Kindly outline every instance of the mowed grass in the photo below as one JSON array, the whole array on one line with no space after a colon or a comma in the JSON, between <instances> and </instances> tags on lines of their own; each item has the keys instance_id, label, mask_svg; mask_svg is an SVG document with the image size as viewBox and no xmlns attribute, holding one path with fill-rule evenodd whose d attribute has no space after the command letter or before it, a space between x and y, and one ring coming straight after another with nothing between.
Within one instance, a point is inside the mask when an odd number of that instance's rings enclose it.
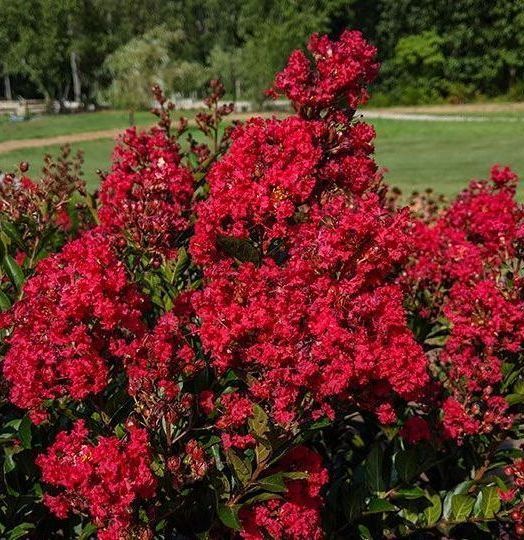
<instances>
[{"instance_id":1,"label":"mowed grass","mask_svg":"<svg viewBox=\"0 0 524 540\"><path fill-rule=\"evenodd\" d=\"M109 166L111 153L114 143L113 139L101 139L93 141L86 141L79 143L71 144L74 153L79 149L84 150L84 167L83 165L84 177L90 191L94 191L98 187L99 181L99 177L96 173L97 169L107 170ZM58 155L60 150L58 146L43 146L41 147L22 149L10 152L4 154L0 154L0 171L10 171L17 170L18 164L22 161L27 161L30 166L28 174L33 178L37 179L43 164L43 156L47 153L54 155Z\"/></svg>"},{"instance_id":2,"label":"mowed grass","mask_svg":"<svg viewBox=\"0 0 524 540\"><path fill-rule=\"evenodd\" d=\"M431 187L434 191L450 196L457 194L471 178L485 178L491 166L496 163L510 166L524 178L524 121L506 122L494 120L487 122L469 122L409 121L377 119L373 122L377 131L376 150L376 158L379 165L387 168L386 178L388 183L399 187L404 193Z\"/></svg>"},{"instance_id":3,"label":"mowed grass","mask_svg":"<svg viewBox=\"0 0 524 540\"><path fill-rule=\"evenodd\" d=\"M459 192L471 178L482 178L486 176L491 165L497 163L510 165L524 177L524 122L517 115L513 123L493 116L488 122L411 121L407 120L377 119L372 121L377 131L376 148L376 158L379 165L387 169L386 178L388 183L398 187L405 193L430 187L436 192L451 196ZM94 189L99 184L95 169L108 170L113 142L110 138L73 144L73 149L82 148L85 153L85 177L90 188ZM28 161L35 177L40 169L44 152L57 154L58 147L47 146L14 151L0 155L0 170L13 170L21 160ZM127 125L127 113L108 112L89 115L68 116L52 118L54 134L65 127L65 123L55 125L54 121L71 122L77 117L84 116L83 131L95 130L115 127L115 120L122 121L122 129ZM141 112L136 121L143 126L149 124L155 119L149 114ZM31 138L36 136L29 123L22 124ZM4 136L4 124L0 124L0 141ZM74 128L81 132L79 124L74 124ZM51 136L48 131L45 136Z\"/></svg>"},{"instance_id":4,"label":"mowed grass","mask_svg":"<svg viewBox=\"0 0 524 540\"><path fill-rule=\"evenodd\" d=\"M112 110L93 113L84 113L64 115L40 116L32 118L27 121L11 122L7 116L0 116L0 142L12 140L35 139L95 131L119 128L125 129L129 124L129 112ZM155 117L150 113L145 111L135 113L135 123L140 126L148 125L154 123Z\"/></svg>"}]
</instances>

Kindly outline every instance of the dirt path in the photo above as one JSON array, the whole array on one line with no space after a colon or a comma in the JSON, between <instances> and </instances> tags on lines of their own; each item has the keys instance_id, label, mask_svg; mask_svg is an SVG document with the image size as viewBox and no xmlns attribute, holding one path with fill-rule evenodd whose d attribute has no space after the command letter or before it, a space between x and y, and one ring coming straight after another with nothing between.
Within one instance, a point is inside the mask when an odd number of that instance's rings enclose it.
<instances>
[{"instance_id":1,"label":"dirt path","mask_svg":"<svg viewBox=\"0 0 524 540\"><path fill-rule=\"evenodd\" d=\"M124 131L125 127L111 129L68 134L50 137L35 138L15 140L0 142L0 154L2 154L22 149L49 146L58 146L69 143L74 143L104 139L114 139ZM264 117L279 116L283 113L267 112L260 113L240 113L234 114L229 117L232 120L239 120L243 121L255 115ZM194 125L194 121L190 120L189 125ZM139 126L143 129L148 126Z\"/></svg>"},{"instance_id":2,"label":"dirt path","mask_svg":"<svg viewBox=\"0 0 524 540\"><path fill-rule=\"evenodd\" d=\"M362 111L363 118L375 119L379 118L396 120L417 121L483 122L491 121L514 122L524 122L524 116L484 116L480 114L499 113L524 113L524 103L487 103L485 104L445 105L367 109ZM45 138L39 138L16 140L0 142L0 154L22 149L82 142L116 138L125 128L112 129L69 134ZM279 116L286 113L263 112L261 113L241 113L230 115L230 119L245 120L254 115L266 117Z\"/></svg>"},{"instance_id":3,"label":"dirt path","mask_svg":"<svg viewBox=\"0 0 524 540\"><path fill-rule=\"evenodd\" d=\"M50 137L46 138L38 138L6 141L0 143L0 154L21 149L31 148L52 145L62 145L68 143L72 143L97 140L101 139L114 138L124 130L121 129L112 129L106 130L95 131Z\"/></svg>"}]
</instances>

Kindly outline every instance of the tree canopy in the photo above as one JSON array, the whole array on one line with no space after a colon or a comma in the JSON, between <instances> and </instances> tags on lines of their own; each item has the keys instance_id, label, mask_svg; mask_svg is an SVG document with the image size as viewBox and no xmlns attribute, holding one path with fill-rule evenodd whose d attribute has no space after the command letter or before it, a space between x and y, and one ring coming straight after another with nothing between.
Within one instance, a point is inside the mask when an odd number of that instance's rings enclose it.
<instances>
[{"instance_id":1,"label":"tree canopy","mask_svg":"<svg viewBox=\"0 0 524 540\"><path fill-rule=\"evenodd\" d=\"M122 77L132 76L121 66L116 70L116 60L126 61L149 78L162 79L168 90L185 94L202 91L206 78L219 75L223 79L230 97L261 99L273 73L281 68L291 49L303 45L306 38L313 30L335 36L348 27L362 30L366 38L378 46L383 68L375 90L395 101L429 101L442 98L468 99L480 94L488 96L508 94L524 98L524 0L455 0L378 0L374 2L358 0L32 0L0 0L0 73L13 79L13 94L59 100L74 98L73 79L77 73L83 102L97 102L112 94L116 98L115 89L123 85ZM163 28L163 59L158 66L143 49L152 48L151 38ZM158 67L164 73L150 73ZM125 58L136 53L136 59Z\"/></svg>"}]
</instances>

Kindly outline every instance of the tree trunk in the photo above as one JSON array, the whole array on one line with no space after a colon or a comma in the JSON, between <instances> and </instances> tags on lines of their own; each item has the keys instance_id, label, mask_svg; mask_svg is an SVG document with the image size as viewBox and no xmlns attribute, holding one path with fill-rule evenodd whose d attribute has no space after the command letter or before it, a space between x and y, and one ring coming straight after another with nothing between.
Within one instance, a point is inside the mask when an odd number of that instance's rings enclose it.
<instances>
[{"instance_id":1,"label":"tree trunk","mask_svg":"<svg viewBox=\"0 0 524 540\"><path fill-rule=\"evenodd\" d=\"M4 82L5 96L6 100L12 100L12 94L11 87L10 78L9 74L4 74Z\"/></svg>"},{"instance_id":2,"label":"tree trunk","mask_svg":"<svg viewBox=\"0 0 524 540\"><path fill-rule=\"evenodd\" d=\"M235 85L234 94L235 101L239 100L241 95L241 82L239 78L235 78Z\"/></svg>"},{"instance_id":3,"label":"tree trunk","mask_svg":"<svg viewBox=\"0 0 524 540\"><path fill-rule=\"evenodd\" d=\"M134 111L135 110L131 109L129 111L129 124L131 127L135 125L135 120Z\"/></svg>"},{"instance_id":4,"label":"tree trunk","mask_svg":"<svg viewBox=\"0 0 524 540\"><path fill-rule=\"evenodd\" d=\"M77 61L77 52L72 51L70 55L70 60L72 75L73 86L74 96L74 101L79 103L81 100L81 85L78 68Z\"/></svg>"}]
</instances>

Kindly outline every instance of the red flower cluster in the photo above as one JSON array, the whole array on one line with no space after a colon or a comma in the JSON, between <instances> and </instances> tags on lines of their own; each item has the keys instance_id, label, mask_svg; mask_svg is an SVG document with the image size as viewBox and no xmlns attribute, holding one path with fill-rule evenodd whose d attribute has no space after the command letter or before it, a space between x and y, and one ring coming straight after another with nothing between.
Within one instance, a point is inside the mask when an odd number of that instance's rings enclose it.
<instances>
[{"instance_id":1,"label":"red flower cluster","mask_svg":"<svg viewBox=\"0 0 524 540\"><path fill-rule=\"evenodd\" d=\"M287 489L282 498L275 498L263 503L257 504L243 510L240 515L243 528L240 536L245 540L263 540L268 537L278 540L319 540L323 538L320 515L323 499L321 495L321 490L328 480L327 470L322 466L322 461L319 455L306 447L296 447L278 465L275 474L279 470L288 472L299 471L307 476L303 479L286 480L285 484Z\"/></svg>"},{"instance_id":2,"label":"red flower cluster","mask_svg":"<svg viewBox=\"0 0 524 540\"><path fill-rule=\"evenodd\" d=\"M23 297L2 319L2 327L14 327L9 339L10 347L4 359L4 375L11 384L10 400L20 407L30 409L32 418L36 422L46 418L43 408L45 402L65 396L80 399L104 389L107 384L112 354L128 336L141 333L143 329L141 315L148 303L129 282L124 265L117 259L111 244L112 238L101 230L94 230L65 246L62 252L43 260L38 266L34 276L25 283Z\"/></svg>"},{"instance_id":3,"label":"red flower cluster","mask_svg":"<svg viewBox=\"0 0 524 540\"><path fill-rule=\"evenodd\" d=\"M497 273L502 262L514 256L524 233L524 215L522 207L514 200L517 178L511 170L494 166L491 172L491 181L474 181L434 223L429 225L421 221L415 222L412 233L412 240L417 256L414 263L408 270L408 278L411 283L416 282L422 287L426 287L437 292L443 288L447 291L455 281L472 281L480 279L487 273Z\"/></svg>"},{"instance_id":4,"label":"red flower cluster","mask_svg":"<svg viewBox=\"0 0 524 540\"><path fill-rule=\"evenodd\" d=\"M192 313L188 295L178 297L174 308L160 317L153 328L129 343L123 343L115 353L122 359L128 380L128 392L140 404L141 412L151 426L157 426L162 419L175 424L193 404L193 395L181 391L180 380L189 377L203 367L203 361L196 357L190 343L192 332L190 318Z\"/></svg>"},{"instance_id":5,"label":"red flower cluster","mask_svg":"<svg viewBox=\"0 0 524 540\"><path fill-rule=\"evenodd\" d=\"M121 540L134 519L132 512L135 503L142 499L148 499L154 495L156 482L149 466L150 456L147 433L142 429L132 426L128 427L128 435L124 440L113 437L99 437L95 444L88 439L89 433L82 420L75 423L73 430L69 433L61 432L46 453L38 457L37 462L42 471L42 478L46 483L61 489L57 495L44 495L44 502L59 518L65 518L70 511L88 513L99 530L98 535L99 540Z\"/></svg>"},{"instance_id":6,"label":"red flower cluster","mask_svg":"<svg viewBox=\"0 0 524 540\"><path fill-rule=\"evenodd\" d=\"M186 443L184 450L184 456L183 460L180 456L173 456L168 459L167 466L170 473L173 485L177 489L181 489L182 486L195 482L204 478L208 472L209 466L209 460L202 446L196 440L192 439Z\"/></svg>"},{"instance_id":7,"label":"red flower cluster","mask_svg":"<svg viewBox=\"0 0 524 540\"><path fill-rule=\"evenodd\" d=\"M458 440L467 435L489 433L494 429L503 430L511 426L512 418L508 413L508 402L495 391L502 380L502 362L521 351L524 340L524 302L522 298L522 278L508 275L521 248L524 220L523 208L514 199L517 177L509 169L496 166L491 171L491 181L474 181L447 210L432 223L417 222L413 229L413 238L416 248L416 258L406 272L406 282L414 289L420 315L424 319L431 319L443 314L451 326L451 332L444 346L439 352L438 361L446 371L445 387L450 396L443 403L443 421L445 434Z\"/></svg>"},{"instance_id":8,"label":"red flower cluster","mask_svg":"<svg viewBox=\"0 0 524 540\"><path fill-rule=\"evenodd\" d=\"M100 220L103 225L120 231L134 244L147 251L160 254L170 258L176 256L176 251L186 237L190 224L191 204L194 188L192 173L180 163L181 159L178 146L162 129L154 128L147 132L138 133L134 127L125 132L113 153L113 165L110 174L103 180L100 192L101 207L100 212Z\"/></svg>"},{"instance_id":9,"label":"red flower cluster","mask_svg":"<svg viewBox=\"0 0 524 540\"><path fill-rule=\"evenodd\" d=\"M313 58L312 63L303 51L295 50L290 56L286 67L276 76L273 92L279 94L285 94L293 103L297 109L307 108L317 111L337 104L338 98L343 97L352 109L367 98L366 85L373 81L378 71L379 65L376 60L376 49L365 41L361 33L357 31L344 31L338 40L332 41L325 35L312 34L308 44L308 49Z\"/></svg>"},{"instance_id":10,"label":"red flower cluster","mask_svg":"<svg viewBox=\"0 0 524 540\"><path fill-rule=\"evenodd\" d=\"M293 117L282 120L256 120L235 131L229 153L214 166L209 176L210 197L200 205L190 253L204 267L205 288L194 296L194 307L202 323L199 335L215 366L222 373L231 368L250 376L246 399L267 402L274 419L283 426L322 414L334 415L333 403L357 404L373 410L383 403L399 398L409 399L426 384L426 359L408 330L399 287L387 279L407 254L406 235L407 213L390 214L384 207L376 165L370 155L374 133L368 125L351 123L351 116L332 108L322 121ZM342 41L346 54L351 54L350 33ZM339 85L332 92L346 92L346 86ZM352 60L353 64L363 62L358 54ZM360 40L355 36L357 50Z\"/></svg>"}]
</instances>

